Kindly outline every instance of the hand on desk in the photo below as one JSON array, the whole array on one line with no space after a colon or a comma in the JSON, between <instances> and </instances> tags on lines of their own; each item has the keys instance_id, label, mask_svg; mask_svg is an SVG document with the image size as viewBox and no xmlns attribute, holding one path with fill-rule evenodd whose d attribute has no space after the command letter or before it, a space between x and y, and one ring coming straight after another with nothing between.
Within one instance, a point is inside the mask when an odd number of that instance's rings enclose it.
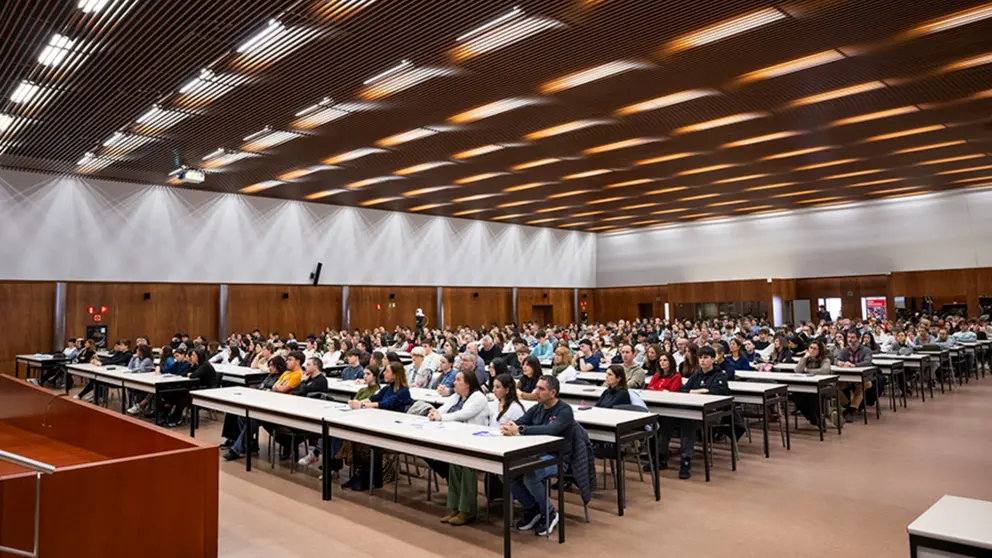
<instances>
[{"instance_id":1,"label":"hand on desk","mask_svg":"<svg viewBox=\"0 0 992 558\"><path fill-rule=\"evenodd\" d=\"M508 421L501 424L501 433L505 436L514 436L519 435L519 426L514 422Z\"/></svg>"},{"instance_id":2,"label":"hand on desk","mask_svg":"<svg viewBox=\"0 0 992 558\"><path fill-rule=\"evenodd\" d=\"M433 409L429 411L428 418L431 421L440 421L441 419L441 414L436 410L438 409Z\"/></svg>"},{"instance_id":3,"label":"hand on desk","mask_svg":"<svg viewBox=\"0 0 992 558\"><path fill-rule=\"evenodd\" d=\"M838 367L847 368L852 368L856 366L852 363L845 361L841 361L843 362L839 362L836 364Z\"/></svg>"},{"instance_id":4,"label":"hand on desk","mask_svg":"<svg viewBox=\"0 0 992 558\"><path fill-rule=\"evenodd\" d=\"M348 406L352 409L357 409L361 408L361 402L356 400L351 400L348 402Z\"/></svg>"},{"instance_id":5,"label":"hand on desk","mask_svg":"<svg viewBox=\"0 0 992 558\"><path fill-rule=\"evenodd\" d=\"M698 389L690 390L690 392L688 393L695 394L705 394L709 393L709 389L701 388L703 389Z\"/></svg>"},{"instance_id":6,"label":"hand on desk","mask_svg":"<svg viewBox=\"0 0 992 558\"><path fill-rule=\"evenodd\" d=\"M450 390L447 386L441 385L437 387L437 392L441 395L445 396L450 394Z\"/></svg>"}]
</instances>

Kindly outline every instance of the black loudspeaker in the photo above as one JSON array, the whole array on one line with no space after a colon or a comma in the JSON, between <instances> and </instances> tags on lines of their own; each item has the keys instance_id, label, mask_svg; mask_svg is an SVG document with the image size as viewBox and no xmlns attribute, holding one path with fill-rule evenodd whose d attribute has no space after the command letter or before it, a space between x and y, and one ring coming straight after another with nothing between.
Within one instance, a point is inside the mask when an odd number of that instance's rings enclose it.
<instances>
[{"instance_id":1,"label":"black loudspeaker","mask_svg":"<svg viewBox=\"0 0 992 558\"><path fill-rule=\"evenodd\" d=\"M289 294L288 292L284 292L282 295L282 298L285 299L289 299Z\"/></svg>"},{"instance_id":2,"label":"black loudspeaker","mask_svg":"<svg viewBox=\"0 0 992 558\"><path fill-rule=\"evenodd\" d=\"M542 298L547 299L548 297L548 293L543 293Z\"/></svg>"},{"instance_id":3,"label":"black loudspeaker","mask_svg":"<svg viewBox=\"0 0 992 558\"><path fill-rule=\"evenodd\" d=\"M395 299L395 295L394 293L390 293L389 295L389 299L391 300Z\"/></svg>"},{"instance_id":4,"label":"black loudspeaker","mask_svg":"<svg viewBox=\"0 0 992 558\"><path fill-rule=\"evenodd\" d=\"M479 297L479 293L477 292L473 292L472 296L473 298L477 298Z\"/></svg>"},{"instance_id":5,"label":"black loudspeaker","mask_svg":"<svg viewBox=\"0 0 992 558\"><path fill-rule=\"evenodd\" d=\"M583 293L582 296L583 299L586 299L587 298L587 294Z\"/></svg>"},{"instance_id":6,"label":"black loudspeaker","mask_svg":"<svg viewBox=\"0 0 992 558\"><path fill-rule=\"evenodd\" d=\"M310 273L309 277L312 283L312 285L317 286L319 282L320 275L322 270L322 262L317 262L315 269Z\"/></svg>"},{"instance_id":7,"label":"black loudspeaker","mask_svg":"<svg viewBox=\"0 0 992 558\"><path fill-rule=\"evenodd\" d=\"M149 292L145 292L143 295L144 300L150 300L151 298L151 293Z\"/></svg>"}]
</instances>

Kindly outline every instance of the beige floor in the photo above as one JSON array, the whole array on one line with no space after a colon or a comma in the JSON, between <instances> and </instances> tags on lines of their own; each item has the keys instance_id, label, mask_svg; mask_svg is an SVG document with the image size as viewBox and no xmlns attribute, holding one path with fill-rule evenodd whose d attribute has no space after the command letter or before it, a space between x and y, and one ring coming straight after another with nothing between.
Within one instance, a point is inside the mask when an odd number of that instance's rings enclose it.
<instances>
[{"instance_id":1,"label":"beige floor","mask_svg":"<svg viewBox=\"0 0 992 558\"><path fill-rule=\"evenodd\" d=\"M691 481L678 481L671 470L662 475L662 502L653 502L649 483L640 484L631 466L628 515L617 517L614 491L599 491L592 505L591 524L581 523L578 505L568 508L567 542L563 545L527 534L513 534L514 556L650 556L661 555L712 557L901 557L909 555L905 526L944 493L992 500L992 378L988 378L923 404L916 400L896 414L887 411L880 422L850 424L841 437L832 432L822 444L810 428L793 437L792 452L773 444L771 460L762 458L759 437L750 445L744 438L739 471L731 474L727 452L718 455L712 483L703 483L701 467ZM221 463L220 524L220 555L225 558L351 556L395 556L404 558L466 556L499 556L502 551L499 522L456 528L439 524L441 498L428 505L424 483L401 484L399 503L393 503L391 488L373 496L336 490L333 502L322 502L316 476L269 469L268 464L247 474L241 462ZM197 437L218 436L218 424L205 425Z\"/></svg>"}]
</instances>

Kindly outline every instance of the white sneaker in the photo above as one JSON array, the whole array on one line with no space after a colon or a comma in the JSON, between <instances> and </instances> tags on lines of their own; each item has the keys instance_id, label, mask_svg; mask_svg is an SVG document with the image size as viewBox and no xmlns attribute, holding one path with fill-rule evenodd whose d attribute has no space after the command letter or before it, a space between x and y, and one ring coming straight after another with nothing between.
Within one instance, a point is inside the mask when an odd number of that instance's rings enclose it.
<instances>
[{"instance_id":1,"label":"white sneaker","mask_svg":"<svg viewBox=\"0 0 992 558\"><path fill-rule=\"evenodd\" d=\"M26 381L35 385L40 385L40 383L39 379L35 378L30 378Z\"/></svg>"},{"instance_id":2,"label":"white sneaker","mask_svg":"<svg viewBox=\"0 0 992 558\"><path fill-rule=\"evenodd\" d=\"M136 404L127 410L127 414L132 415L138 415L142 410L140 406Z\"/></svg>"},{"instance_id":3,"label":"white sneaker","mask_svg":"<svg viewBox=\"0 0 992 558\"><path fill-rule=\"evenodd\" d=\"M77 400L81 399L80 398L79 395L74 395L73 394L72 399Z\"/></svg>"},{"instance_id":4,"label":"white sneaker","mask_svg":"<svg viewBox=\"0 0 992 558\"><path fill-rule=\"evenodd\" d=\"M319 458L315 453L311 452L302 458L298 460L298 464L302 466L307 467L312 465L318 462L320 458Z\"/></svg>"},{"instance_id":5,"label":"white sneaker","mask_svg":"<svg viewBox=\"0 0 992 558\"><path fill-rule=\"evenodd\" d=\"M93 403L95 399L95 397L91 394L87 394L82 400L89 403Z\"/></svg>"}]
</instances>

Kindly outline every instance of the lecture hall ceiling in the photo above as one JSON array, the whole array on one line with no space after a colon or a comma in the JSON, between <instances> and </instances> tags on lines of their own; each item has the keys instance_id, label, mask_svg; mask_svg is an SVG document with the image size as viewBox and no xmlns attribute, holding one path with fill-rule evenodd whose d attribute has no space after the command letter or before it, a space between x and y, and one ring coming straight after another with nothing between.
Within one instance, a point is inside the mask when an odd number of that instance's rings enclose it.
<instances>
[{"instance_id":1,"label":"lecture hall ceiling","mask_svg":"<svg viewBox=\"0 0 992 558\"><path fill-rule=\"evenodd\" d=\"M406 0L19 0L0 7L0 166L162 184L178 162L207 171L203 190L601 232L905 196L992 184L992 4L973 1L799 0L794 2L647 0L410 1Z\"/></svg>"}]
</instances>

